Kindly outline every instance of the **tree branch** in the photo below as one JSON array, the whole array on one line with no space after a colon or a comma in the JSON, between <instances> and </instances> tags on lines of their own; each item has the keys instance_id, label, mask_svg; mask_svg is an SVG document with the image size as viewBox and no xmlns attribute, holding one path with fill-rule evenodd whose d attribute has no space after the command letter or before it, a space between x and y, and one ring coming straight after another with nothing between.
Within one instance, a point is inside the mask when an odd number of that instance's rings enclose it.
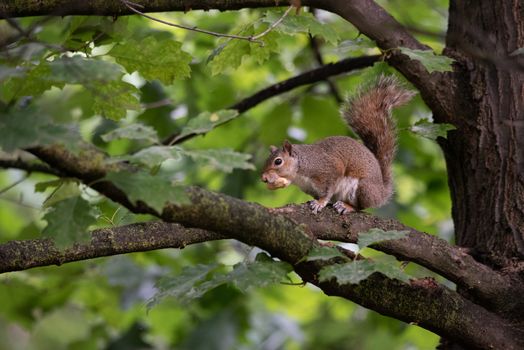
<instances>
[{"instance_id":1,"label":"tree branch","mask_svg":"<svg viewBox=\"0 0 524 350\"><path fill-rule=\"evenodd\" d=\"M320 3L319 8L338 14L351 23L362 33L375 41L380 48L389 53L388 62L399 71L412 83L416 86L425 102L433 111L437 120L443 122L452 120L453 113L450 108L453 94L452 73L442 73L434 72L430 74L420 62L412 59L395 49L402 47L423 50L432 50L428 46L421 43L404 27L379 5L374 0L353 0L349 1L327 0Z\"/></svg>"},{"instance_id":2,"label":"tree branch","mask_svg":"<svg viewBox=\"0 0 524 350\"><path fill-rule=\"evenodd\" d=\"M65 175L77 177L103 194L137 213L148 213L160 216L164 221L181 223L185 225L215 232L224 237L232 237L248 244L256 245L292 264L303 279L319 286L328 294L342 296L379 312L410 322L417 322L422 326L470 347L516 349L524 347L523 334L509 325L503 319L457 294L429 280L421 280L407 284L376 274L356 286L340 286L333 282L321 283L316 279L323 262L300 262L310 249L318 244L310 226L298 225L296 220L273 214L261 206L196 188L187 189L192 205L179 207L167 206L160 215L143 203L132 204L124 193L109 182L99 181L107 171L102 161L104 156L94 151L92 156L75 157L61 147L34 147L31 152ZM417 86L425 100L441 121L453 114L445 106L453 90L448 75L436 73L430 75L418 61L414 61L392 49L402 46L420 49L424 47L372 0L328 1L302 1L302 5L311 5L337 13L353 23L359 30L371 38L390 55L389 61ZM393 252L407 259L431 265L474 291L479 298L495 296L500 281L504 287L515 282L508 277L481 266L459 249L455 251L442 241L426 241L410 230L408 239L377 244L375 248ZM29 1L7 0L0 3L0 10L9 17L45 14L89 14L120 15L130 11L117 2L93 2L57 0ZM174 1L160 0L145 6L144 11L188 10L198 8L236 9L246 7L274 6L274 2L265 0L201 1ZM412 240L429 250L418 250L411 246L397 245L404 240ZM348 218L338 218L332 225L343 225ZM440 248L447 252L441 256L424 256L436 253ZM345 233L347 240L353 240L351 231ZM484 277L480 286L475 278ZM318 217L332 215L329 210ZM482 285L485 281L490 285L487 289ZM325 231L334 235L339 231ZM521 293L520 285L515 290Z\"/></svg>"},{"instance_id":3,"label":"tree branch","mask_svg":"<svg viewBox=\"0 0 524 350\"><path fill-rule=\"evenodd\" d=\"M263 37L280 24L293 8L293 6L289 6L288 8L279 19L272 24L265 30L257 35L247 36L243 36L224 33L220 33L207 30L201 29L195 26L191 27L175 23L162 20L148 15L142 12L135 8L135 6L138 7L143 8L143 6L133 2L126 0L120 0L125 6L133 12L144 17L157 22L161 23L165 25L174 27L205 34L217 37L224 37L232 39L245 40L251 42L255 42L261 45L264 45L264 41L258 40Z\"/></svg>"},{"instance_id":4,"label":"tree branch","mask_svg":"<svg viewBox=\"0 0 524 350\"><path fill-rule=\"evenodd\" d=\"M424 100L433 111L437 120L444 122L452 120L453 112L450 108L451 95L454 87L451 80L452 73L429 73L419 61L413 60L393 49L400 47L426 50L430 48L416 40L411 34L386 11L373 0L328 0L324 1L316 0L302 0L300 5L314 7L332 12L339 15L353 24L361 32L376 42L380 48L389 52L389 63L397 69L419 89ZM70 15L100 15L117 16L135 14L120 1L107 1L103 2L74 0L50 0L34 2L27 0L4 0L0 5L0 13L7 17L19 17L45 15L53 14L61 16ZM247 8L273 7L278 4L273 0L160 0L152 2L140 0L136 0L135 3L141 6L141 12L154 12L185 11L202 9L235 10Z\"/></svg>"},{"instance_id":5,"label":"tree branch","mask_svg":"<svg viewBox=\"0 0 524 350\"><path fill-rule=\"evenodd\" d=\"M31 161L25 160L21 157L14 158L0 158L0 168L13 168L27 171L28 173L35 172L44 173L57 176L63 176L64 174L57 170L52 168L45 164L38 162Z\"/></svg>"},{"instance_id":6,"label":"tree branch","mask_svg":"<svg viewBox=\"0 0 524 350\"><path fill-rule=\"evenodd\" d=\"M344 222L355 216L341 217L328 212L318 216L313 216L308 212L293 218L293 209L288 216L296 223L304 223L310 232L324 232L332 236L318 236L320 237L355 242L357 233L365 231L372 227L380 227L386 230L395 229L410 229L410 241L399 240L380 243L377 248L406 260L413 261L441 274L457 284L466 288L474 295L487 302L487 307L493 306L493 310L507 303L508 293L520 295L524 291L524 287L519 279L503 275L477 262L463 251L440 240L406 227L394 221L380 226L380 219L371 217L370 221ZM189 194L192 200L192 205L185 208L165 207L160 217L167 222L178 222L190 227L196 227L220 233L248 244L257 246L273 253L280 257L277 252L283 250L287 261L293 263L304 257L304 250L298 249L299 245L297 241L290 245L283 246L281 242L286 242L290 231L298 235L303 234L302 229L296 229L297 224L290 225L280 222L273 230L283 231L283 235L274 241L257 240L265 235L270 227L264 226L259 233L254 231L254 225L261 224L245 218L257 218L267 216L267 212L244 212L234 221L230 221L234 214L228 209L216 204L226 202L234 199L191 187ZM82 157L77 157L71 154L62 147L49 146L30 149L32 153L53 167L70 176L78 178L112 200L121 204L133 212L160 215L140 200L136 205L130 202L125 193L108 181L98 181L105 176L107 166L102 160L104 155L92 149L93 154L86 154ZM239 230L238 225L242 225L240 232L247 232L246 236L239 237L231 234L230 229ZM517 304L510 306L518 310L524 310L521 299L516 297ZM301 243L303 247L311 247L308 239ZM350 227L349 232L339 227ZM241 205L237 203L238 211L242 211ZM239 201L247 206L251 204ZM227 212L231 218L227 219Z\"/></svg>"},{"instance_id":7,"label":"tree branch","mask_svg":"<svg viewBox=\"0 0 524 350\"><path fill-rule=\"evenodd\" d=\"M375 249L394 256L400 260L409 261L419 264L457 284L473 296L482 302L488 309L517 314L524 312L524 303L516 295L524 293L524 286L520 278L500 273L477 261L461 247L453 246L440 238L415 230L392 219L380 218L364 213L357 213L342 217L332 210L317 216L308 215L307 208L290 205L283 209L287 217L301 224L306 225L318 239L329 240L352 243L357 243L359 234L374 228L379 228L385 231L393 230L410 232L405 239L383 241L370 246ZM515 304L508 305L508 300L516 300Z\"/></svg>"},{"instance_id":8,"label":"tree branch","mask_svg":"<svg viewBox=\"0 0 524 350\"><path fill-rule=\"evenodd\" d=\"M380 59L381 55L375 55L371 56L365 56L354 58L347 58L335 63L330 63L323 66L303 73L265 88L225 109L232 109L242 113L254 107L260 103L272 97L282 94L300 86L316 83L325 80L329 77L334 76L354 70L371 66ZM177 137L177 133L164 139L162 144L170 144ZM190 134L177 140L176 144L181 143L197 135L195 134Z\"/></svg>"},{"instance_id":9,"label":"tree branch","mask_svg":"<svg viewBox=\"0 0 524 350\"><path fill-rule=\"evenodd\" d=\"M371 56L365 56L354 58L347 58L335 63L330 63L323 66L303 73L291 78L275 84L263 89L247 98L229 107L229 109L235 109L242 113L249 109L270 98L291 90L297 87L314 83L325 80L327 78L371 66L380 59L381 55L375 55Z\"/></svg>"},{"instance_id":10,"label":"tree branch","mask_svg":"<svg viewBox=\"0 0 524 350\"><path fill-rule=\"evenodd\" d=\"M419 285L411 286L380 276L362 283L358 287L339 286L333 283L319 283L316 279L321 266L309 263L301 263L312 247L319 245L313 234L314 227L313 223L326 215L328 219L325 225L318 226L325 232L332 234L340 231L333 231L333 225L348 225L344 221L362 214L356 214L346 217L328 217L334 214L328 210L315 217L308 211L304 213L310 219L301 222L291 216L287 218L282 215L275 215L269 210L259 205L192 187L186 191L192 204L180 207L169 205L164 208L161 218L167 222L178 222L187 227L193 227L214 232L224 237L233 238L248 244L257 246L269 252L274 256L292 264L305 281L317 284L329 294L342 296L387 315L411 322L416 322L424 327L456 341L481 348L488 348L492 345L496 348L518 349L524 342L523 338L497 316L443 287L432 284L421 289ZM67 175L77 177L101 193L125 206L133 212L159 215L144 203L132 204L123 192L107 181L99 181L107 170L102 155L93 150L91 154L85 154L81 157L74 156L60 146L48 146L31 148L32 153ZM423 261L423 254L412 247L400 245L406 256L418 256ZM433 244L425 243L432 246L424 254L437 253ZM447 305L451 309L428 307L428 305ZM369 225L377 226L377 218L370 217ZM355 231L360 229L358 224L348 221ZM491 324L492 328L479 327L479 323ZM486 268L484 272L492 276L497 273ZM475 263L472 259L462 259L468 263ZM22 259L27 258L32 252L27 253ZM447 249L445 242L439 242ZM51 263L62 262L55 259ZM490 288L498 288L497 283ZM467 265L461 269L468 269Z\"/></svg>"},{"instance_id":11,"label":"tree branch","mask_svg":"<svg viewBox=\"0 0 524 350\"><path fill-rule=\"evenodd\" d=\"M3 0L0 4L0 13L12 18L18 17L39 16L53 14L57 16L78 15L88 15L117 16L134 14L134 12L128 8L120 1L101 1L65 0L45 0L41 1L21 0ZM212 9L223 10L238 10L243 8L274 7L278 4L273 0L161 0L152 1L142 0L135 0L132 2L140 6L142 12L164 12L175 11L208 10ZM302 0L302 5L307 6L317 1ZM283 2L279 5L288 5L288 2Z\"/></svg>"},{"instance_id":12,"label":"tree branch","mask_svg":"<svg viewBox=\"0 0 524 350\"><path fill-rule=\"evenodd\" d=\"M193 188L190 192L193 206L174 209L178 212L164 215L181 217L181 221L193 222L197 218L201 218L201 209L206 208L206 222L201 226L214 227L225 234L219 234L203 230L185 228L181 225L157 222L136 224L115 228L100 229L94 232L91 244L78 244L63 252L58 251L50 240L11 241L0 246L0 271L18 270L38 266L62 263L136 251L180 247L204 241L234 237L248 244L254 244L267 250L272 254L295 265L295 269L304 280L320 287L326 294L344 297L381 313L409 322L415 322L421 326L468 346L487 349L492 348L517 349L523 344L523 336L504 320L429 279L414 280L409 284L387 278L379 274L374 274L358 285L339 285L333 281L320 283L317 278L320 270L327 262L300 262L299 256L304 257L312 246L316 244L314 238L302 233L303 226L279 215L274 215L267 209L255 204Z\"/></svg>"},{"instance_id":13,"label":"tree branch","mask_svg":"<svg viewBox=\"0 0 524 350\"><path fill-rule=\"evenodd\" d=\"M468 349L518 349L524 346L524 336L522 330L512 326L505 320L489 312L445 287L440 286L430 279L412 280L409 286L397 280L388 279L379 274L374 274L357 285L340 286L334 282L316 284L315 275L309 275L311 279L307 278L308 273L297 268L298 273L304 280L317 285L328 295L339 296L350 300L382 314L416 324L444 337L451 339ZM316 274L317 269L310 269Z\"/></svg>"},{"instance_id":14,"label":"tree branch","mask_svg":"<svg viewBox=\"0 0 524 350\"><path fill-rule=\"evenodd\" d=\"M91 241L85 244L79 243L62 251L57 248L51 239L41 239L17 241L10 241L0 245L0 273L24 270L35 267L53 265L59 265L71 262L134 252L154 250L164 248L183 248L187 245L207 241L222 239L223 237L214 233L198 229L188 229L178 224L158 222L149 222L96 230L91 232Z\"/></svg>"},{"instance_id":15,"label":"tree branch","mask_svg":"<svg viewBox=\"0 0 524 350\"><path fill-rule=\"evenodd\" d=\"M501 274L476 261L461 248L450 245L442 239L417 231L391 219L383 219L363 213L357 213L346 216L340 216L333 211L327 210L320 215L312 215L306 206L289 205L277 211L298 225L305 225L313 236L319 239L353 243L357 242L359 233L367 231L372 228L379 228L385 230L406 230L410 232L406 239L386 241L372 245L373 248L394 256L401 260L414 262L439 274L467 290L491 309L506 312L521 312L524 307L523 303L508 304L508 300L521 300L514 297L515 290L520 294L524 289L520 281ZM0 246L0 272L21 270L37 266L43 266L124 253L165 248L180 248L188 244L221 238L210 232L198 231L196 236L192 231L175 224L152 223L132 225L110 229L92 231L93 241L88 246L78 245L62 253L57 250L49 240L42 240L15 242ZM108 234L115 238L110 240L112 247L106 247ZM16 245L16 253L8 253L13 249L10 244ZM144 242L144 234L149 238ZM253 246L261 242L251 242ZM503 306L511 310L500 309Z\"/></svg>"}]
</instances>

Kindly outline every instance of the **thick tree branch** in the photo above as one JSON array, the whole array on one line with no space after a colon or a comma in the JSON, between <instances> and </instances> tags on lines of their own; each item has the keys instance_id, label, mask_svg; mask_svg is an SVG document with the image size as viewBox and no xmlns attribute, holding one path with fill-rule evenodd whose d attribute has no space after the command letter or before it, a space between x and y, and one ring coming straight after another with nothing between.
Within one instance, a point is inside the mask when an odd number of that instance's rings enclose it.
<instances>
[{"instance_id":1,"label":"thick tree branch","mask_svg":"<svg viewBox=\"0 0 524 350\"><path fill-rule=\"evenodd\" d=\"M335 63L330 63L323 66L300 74L288 79L272 85L261 90L225 109L232 109L242 113L256 106L260 103L272 97L282 94L300 86L316 83L325 80L330 77L349 72L355 70L371 66L380 59L381 55L375 55L371 56L365 56L354 58L347 58ZM175 134L166 138L162 144L172 144L172 141L178 136ZM181 143L195 136L195 134L190 134L177 140L176 143Z\"/></svg>"},{"instance_id":2,"label":"thick tree branch","mask_svg":"<svg viewBox=\"0 0 524 350\"><path fill-rule=\"evenodd\" d=\"M158 222L132 224L125 226L96 230L91 232L92 238L90 242L85 244L79 243L62 251L58 249L50 239L41 239L17 241L10 241L0 245L0 273L23 270L35 267L55 265L113 255L167 248L183 248L187 245L224 238L219 235L205 230L185 228L179 224Z\"/></svg>"},{"instance_id":3,"label":"thick tree branch","mask_svg":"<svg viewBox=\"0 0 524 350\"><path fill-rule=\"evenodd\" d=\"M339 15L354 25L359 31L375 41L380 48L389 53L388 62L399 71L412 83L419 89L422 97L435 114L437 120L441 122L450 122L454 114L449 108L453 89L452 80L452 73L442 73L434 72L430 74L419 61L411 59L407 56L394 49L401 47L423 50L430 50L431 48L421 43L404 27L398 22L386 11L373 0L353 0L349 1L329 0L321 2L321 8Z\"/></svg>"},{"instance_id":4,"label":"thick tree branch","mask_svg":"<svg viewBox=\"0 0 524 350\"><path fill-rule=\"evenodd\" d=\"M335 216L329 211L318 216L312 216L302 212L297 216L293 216L296 210L291 210L287 215L297 223L304 223L310 232L324 232L319 238L355 242L358 232L366 231L372 227L379 227L386 230L395 229L407 229L411 232L409 241L402 240L386 242L376 245L378 249L403 259L415 262L445 276L452 281L467 289L473 294L486 302L488 306L500 306L506 304L510 293L519 294L524 292L524 287L518 279L503 275L479 263L459 248L451 246L444 241L406 227L395 221L384 221L381 227L381 220L373 217L367 220L350 221L355 215L346 217ZM292 245L283 247L281 242L285 242L288 231L300 234L302 230L282 224L277 227L287 233L271 245L267 246L268 242L257 240L269 227L257 233L253 231L253 222L246 218L251 218L253 213L243 212L235 223L226 218L227 210L218 204L223 203L228 197L193 188L190 193L193 205L183 209L166 206L161 216L164 221L181 223L190 227L196 227L222 233L228 235L228 227L237 230L239 222L248 234L244 237L230 236L246 243L258 246L273 253L283 249L294 257L291 262L301 259L304 253L302 249L292 254L293 250L297 248L298 242ZM55 168L71 176L78 178L109 198L123 205L135 213L159 214L140 201L136 206L130 202L125 194L109 182L96 180L101 179L107 170L102 160L103 155L94 153L81 158L71 154L61 147L42 147L32 149L31 152ZM212 221L212 213L216 213L216 218L224 221ZM519 310L524 308L521 304L510 306ZM304 246L308 246L308 241L301 242ZM265 215L262 211L257 217ZM511 300L522 300L518 297Z\"/></svg>"},{"instance_id":5,"label":"thick tree branch","mask_svg":"<svg viewBox=\"0 0 524 350\"><path fill-rule=\"evenodd\" d=\"M288 219L281 215L272 215L267 209L257 205L197 188L190 188L187 193L192 204L188 206L176 207L169 205L165 208L161 216L165 222L177 222L189 227L194 227L215 232L229 238L234 238L247 244L258 246L275 256L292 264L306 281L319 284L315 279L320 267L315 265L302 268L304 264L300 262L313 246L318 245L308 225L300 225L296 219ZM439 302L445 305L462 305L457 309L453 309L457 315L462 315L458 323L462 327L457 327L456 318L450 320L448 311L444 309L421 311L426 307L423 303L433 301L435 289L440 296L442 286L429 289L424 297L417 294L420 305L413 305L414 294L408 292L410 287L401 283L398 288L394 288L395 283L386 278L380 278L381 283L373 282L373 289L355 289L328 284L327 290L331 294L345 296L365 306L386 314L403 320L420 322L423 326L449 338L487 348L493 344L478 344L474 342L486 340L478 335L479 329L472 333L479 319L469 319L469 315L491 318L487 322L497 322L496 326L489 331L482 327L481 334L495 332L489 339L496 339L499 334L509 332L505 322L481 307L476 306L453 292L445 292L445 299ZM74 157L62 147L33 148L31 152L59 170L81 179L86 183L92 183L92 187L135 212L157 214L144 204L135 206L130 203L125 194L108 182L93 181L102 177L105 171L101 156L94 153L85 158ZM508 348L518 348L517 344L503 343L496 344ZM522 337L512 334L512 338L521 341ZM387 291L388 294L375 293L375 290ZM331 221L341 224L340 218ZM398 307L398 302L404 305L410 307ZM392 302L385 304L385 298ZM322 215L329 215L329 210ZM392 293L395 297L387 296Z\"/></svg>"},{"instance_id":6,"label":"thick tree branch","mask_svg":"<svg viewBox=\"0 0 524 350\"><path fill-rule=\"evenodd\" d=\"M305 225L313 236L319 239L356 243L359 234L373 228L379 228L385 230L409 230L409 236L405 239L381 242L371 247L392 255L399 259L416 263L442 275L467 290L490 308L499 310L501 306L511 309L501 311L521 312L524 306L520 304L508 304L508 300L521 300L513 298L515 291L524 291L519 280L503 275L476 261L460 247L452 246L437 237L425 234L405 226L394 220L375 217L364 213L358 213L348 216L341 216L332 211L327 210L321 215L312 215L306 206L290 205L277 211L298 224ZM39 266L43 266L131 252L164 248L179 248L189 244L217 238L211 233L197 235L176 224L150 223L117 228L109 230L97 230L93 232L93 242L87 246L79 245L62 253L52 247L52 243L46 240L15 242L0 246L0 272L14 271ZM148 237L147 242L143 242L145 233ZM107 242L108 235L114 238ZM259 246L260 242L250 242ZM109 242L111 247L104 246Z\"/></svg>"},{"instance_id":7,"label":"thick tree branch","mask_svg":"<svg viewBox=\"0 0 524 350\"><path fill-rule=\"evenodd\" d=\"M41 1L19 0L3 0L0 4L0 11L4 16L13 18L17 17L38 16L53 14L57 16L76 15L100 15L113 16L128 15L135 14L120 1L94 1L72 0L45 0ZM236 10L244 8L273 7L278 4L273 0L193 0L189 1L185 0L158 0L154 1L140 0L134 0L133 3L139 4L142 12L162 12L177 11L204 10L216 9L221 10ZM313 1L302 1L302 5L306 6ZM287 1L280 4L287 5Z\"/></svg>"},{"instance_id":8,"label":"thick tree branch","mask_svg":"<svg viewBox=\"0 0 524 350\"><path fill-rule=\"evenodd\" d=\"M299 258L305 256L311 247L316 244L314 239L302 232L304 225L299 225L258 205L198 189L192 189L189 193L194 204L190 207L174 208L176 214L167 210L164 215L187 222L199 219L202 227L216 227L222 234L196 229L188 229L176 224L158 223L144 223L94 231L92 241L88 244L78 244L64 252L58 252L50 240L13 241L0 246L1 271L16 270L42 265L56 264L122 253L172 247L183 247L189 244L224 238L236 238L248 244L254 244L267 250L274 255L295 265L296 270L304 280L319 286L329 295L337 295L357 302L364 306L393 317L412 322L469 346L486 349L491 348L518 349L523 343L523 336L503 320L430 279L414 280L410 285L376 274L356 286L341 286L334 282L320 283L317 279L319 271L327 263L318 261L302 263ZM207 219L204 223L199 213L204 209Z\"/></svg>"},{"instance_id":9,"label":"thick tree branch","mask_svg":"<svg viewBox=\"0 0 524 350\"><path fill-rule=\"evenodd\" d=\"M382 314L413 323L455 341L468 349L518 349L524 345L524 334L521 330L507 323L507 321L489 312L445 287L440 286L430 279L412 280L410 286L397 280L388 279L378 274L374 274L356 286L340 286L334 282L317 284L327 295L340 296L358 303ZM306 278L307 274L298 269L298 273L307 281L316 284L316 277ZM427 317L434 314L435 317Z\"/></svg>"},{"instance_id":10,"label":"thick tree branch","mask_svg":"<svg viewBox=\"0 0 524 350\"><path fill-rule=\"evenodd\" d=\"M362 213L342 217L333 211L328 211L322 215L314 216L308 215L307 208L290 205L282 209L287 217L301 224L305 224L317 238L352 243L357 243L359 233L365 232L373 228L379 228L385 231L391 230L410 231L406 239L384 241L370 246L373 248L396 257L401 260L414 262L435 272L455 283L480 301L490 309L516 314L524 312L524 303L515 296L524 292L524 286L521 279L517 276L502 274L477 261L461 247L453 246L439 238L413 229L404 225L393 219L381 218ZM508 300L516 300L515 304L508 304Z\"/></svg>"}]
</instances>

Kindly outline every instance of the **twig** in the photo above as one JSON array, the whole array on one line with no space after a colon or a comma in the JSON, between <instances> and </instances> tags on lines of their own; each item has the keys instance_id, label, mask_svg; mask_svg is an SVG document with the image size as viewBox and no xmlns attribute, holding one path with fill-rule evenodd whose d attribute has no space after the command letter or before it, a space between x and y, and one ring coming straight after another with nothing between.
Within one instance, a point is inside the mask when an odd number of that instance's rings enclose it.
<instances>
[{"instance_id":1,"label":"twig","mask_svg":"<svg viewBox=\"0 0 524 350\"><path fill-rule=\"evenodd\" d=\"M15 19L9 17L1 16L2 17L3 17L10 26L15 29L23 36L29 37L30 34L31 33L24 30Z\"/></svg>"},{"instance_id":2,"label":"twig","mask_svg":"<svg viewBox=\"0 0 524 350\"><path fill-rule=\"evenodd\" d=\"M289 13L294 6L290 6L279 19L272 24L265 30L261 33L253 36L244 36L229 34L220 33L198 28L195 26L191 27L162 20L151 16L139 11L136 7L143 7L142 5L134 3L130 1L126 0L121 0L122 3L129 9L137 14L149 19L166 25L197 32L206 34L218 37L224 37L232 39L246 40L250 42L254 42L260 44L262 47L265 43L259 39L266 35L283 21L284 19Z\"/></svg>"},{"instance_id":3,"label":"twig","mask_svg":"<svg viewBox=\"0 0 524 350\"><path fill-rule=\"evenodd\" d=\"M291 6L289 6L281 17L267 28L266 30L259 34L251 37L252 40L256 40L266 35L282 22L289 13L294 7L293 5Z\"/></svg>"},{"instance_id":4,"label":"twig","mask_svg":"<svg viewBox=\"0 0 524 350\"><path fill-rule=\"evenodd\" d=\"M373 56L366 56L354 58L347 58L335 63L331 63L315 69L308 71L286 80L279 82L261 90L229 107L226 109L233 109L241 113L272 97L282 94L300 86L311 84L324 80L328 77L337 75L354 70L371 66L382 56L375 55ZM173 144L179 144L197 135L198 134L190 134L176 140ZM165 145L170 144L177 138L177 134L173 134L161 142Z\"/></svg>"},{"instance_id":5,"label":"twig","mask_svg":"<svg viewBox=\"0 0 524 350\"><path fill-rule=\"evenodd\" d=\"M6 20L9 25L18 31L18 35L16 35L8 39L0 48L0 49L4 49L20 40L20 39L25 38L33 42L39 42L34 40L33 34L38 27L54 17L50 15L45 17L38 21L34 23L27 29L22 28L16 20L11 18L0 11L0 19Z\"/></svg>"},{"instance_id":6,"label":"twig","mask_svg":"<svg viewBox=\"0 0 524 350\"><path fill-rule=\"evenodd\" d=\"M140 104L143 109L152 109L161 107L168 106L173 104L173 101L171 99L167 98L153 102Z\"/></svg>"},{"instance_id":7,"label":"twig","mask_svg":"<svg viewBox=\"0 0 524 350\"><path fill-rule=\"evenodd\" d=\"M27 179L28 175L26 175L21 178L22 179L17 180L11 184L7 186L0 190L0 195L8 191L14 187L21 183Z\"/></svg>"}]
</instances>

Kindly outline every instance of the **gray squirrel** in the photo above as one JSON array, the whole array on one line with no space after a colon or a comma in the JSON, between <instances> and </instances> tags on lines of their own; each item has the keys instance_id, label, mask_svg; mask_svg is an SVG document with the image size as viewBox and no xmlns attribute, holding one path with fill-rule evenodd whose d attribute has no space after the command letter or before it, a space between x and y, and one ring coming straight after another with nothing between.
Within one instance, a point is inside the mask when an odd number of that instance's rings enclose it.
<instances>
[{"instance_id":1,"label":"gray squirrel","mask_svg":"<svg viewBox=\"0 0 524 350\"><path fill-rule=\"evenodd\" d=\"M312 210L315 214L319 212L330 202L334 202L334 208L341 214L384 205L392 195L393 189L392 172L391 167L396 149L396 137L395 124L391 117L392 108L407 103L415 93L403 88L393 76L381 76L373 86L349 99L342 109L342 115L346 122L362 139L363 144L347 136L335 136L322 139L313 144L291 144L286 140L281 148L270 146L270 156L266 160L261 179L272 190L286 187L293 183L306 193L314 197L309 203Z\"/></svg>"}]
</instances>

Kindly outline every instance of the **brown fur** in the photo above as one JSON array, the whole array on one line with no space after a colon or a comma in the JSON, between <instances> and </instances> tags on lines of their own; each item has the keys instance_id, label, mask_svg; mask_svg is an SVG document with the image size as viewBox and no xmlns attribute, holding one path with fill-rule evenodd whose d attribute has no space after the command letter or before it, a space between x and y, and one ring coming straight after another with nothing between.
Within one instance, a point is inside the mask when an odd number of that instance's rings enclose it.
<instances>
[{"instance_id":1,"label":"brown fur","mask_svg":"<svg viewBox=\"0 0 524 350\"><path fill-rule=\"evenodd\" d=\"M381 76L374 87L357 95L349 100L343 108L342 115L346 121L359 136L367 147L375 156L379 161L382 173L384 183L387 185L392 185L391 167L396 151L396 138L395 125L394 121L391 117L391 110L395 107L405 104L414 96L414 92L401 88L397 80L392 76Z\"/></svg>"},{"instance_id":2,"label":"brown fur","mask_svg":"<svg viewBox=\"0 0 524 350\"><path fill-rule=\"evenodd\" d=\"M318 212L333 198L338 199L336 209L342 213L358 209L382 206L392 194L392 184L391 165L395 154L396 144L395 125L391 118L391 109L409 101L414 93L401 88L394 78L382 76L373 87L362 92L348 101L341 112L344 118L360 137L364 144L346 136L336 136L325 138L313 144L293 145L286 141L281 148L272 147L263 171L262 180L267 183L270 189L286 187L291 183L298 185L302 190L315 198L311 205L314 212ZM275 159L281 159L281 164L276 164Z\"/></svg>"}]
</instances>

